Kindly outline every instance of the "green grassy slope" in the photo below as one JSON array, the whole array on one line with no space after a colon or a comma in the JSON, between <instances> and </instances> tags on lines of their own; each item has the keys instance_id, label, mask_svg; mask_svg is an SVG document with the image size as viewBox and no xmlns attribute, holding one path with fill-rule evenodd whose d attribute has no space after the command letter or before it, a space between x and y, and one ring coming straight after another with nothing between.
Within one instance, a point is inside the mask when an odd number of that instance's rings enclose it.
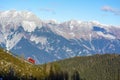
<instances>
[{"instance_id":1,"label":"green grassy slope","mask_svg":"<svg viewBox=\"0 0 120 80\"><path fill-rule=\"evenodd\" d=\"M71 72L72 74L75 70L79 72L81 78L82 76L82 79L89 80L120 80L120 55L112 54L106 54L102 55L98 55L83 57L77 57L73 58L60 61L54 63L58 63L62 69L63 70L64 70L68 71L70 75L72 75Z\"/></svg>"},{"instance_id":2,"label":"green grassy slope","mask_svg":"<svg viewBox=\"0 0 120 80\"><path fill-rule=\"evenodd\" d=\"M19 58L14 56L10 53L8 53L2 49L0 47L0 73L1 75L6 74L10 72L10 68L13 68L14 70L15 76L21 77L25 76L26 77L33 75L31 76L39 78L40 76L40 78L44 76L42 68L35 65L29 63L22 58Z\"/></svg>"},{"instance_id":3,"label":"green grassy slope","mask_svg":"<svg viewBox=\"0 0 120 80\"><path fill-rule=\"evenodd\" d=\"M64 76L63 72L60 72L60 70L59 66L52 64L48 63L44 65L38 65L30 64L29 62L22 58L14 56L10 53L0 48L0 79L3 78L3 80L63 80ZM61 77L63 78L58 78ZM64 79L67 80L69 79Z\"/></svg>"}]
</instances>

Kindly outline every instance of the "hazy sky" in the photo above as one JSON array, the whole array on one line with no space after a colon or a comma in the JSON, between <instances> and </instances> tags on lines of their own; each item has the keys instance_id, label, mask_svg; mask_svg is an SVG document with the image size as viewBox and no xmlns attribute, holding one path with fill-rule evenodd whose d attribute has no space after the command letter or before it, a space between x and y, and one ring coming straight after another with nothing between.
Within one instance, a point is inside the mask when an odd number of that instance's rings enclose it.
<instances>
[{"instance_id":1,"label":"hazy sky","mask_svg":"<svg viewBox=\"0 0 120 80\"><path fill-rule=\"evenodd\" d=\"M120 27L120 0L0 0L0 10L13 10L13 9L21 11L22 10L26 10L31 11L39 17L44 20L55 19L60 22L61 22L73 19L77 20L86 21L98 21L104 24L119 25Z\"/></svg>"}]
</instances>

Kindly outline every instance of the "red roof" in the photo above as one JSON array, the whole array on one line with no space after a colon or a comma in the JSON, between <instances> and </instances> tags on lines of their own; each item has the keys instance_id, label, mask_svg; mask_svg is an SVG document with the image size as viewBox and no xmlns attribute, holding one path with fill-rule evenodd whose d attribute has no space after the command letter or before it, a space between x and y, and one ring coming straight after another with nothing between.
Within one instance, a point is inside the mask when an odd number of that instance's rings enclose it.
<instances>
[{"instance_id":1,"label":"red roof","mask_svg":"<svg viewBox=\"0 0 120 80\"><path fill-rule=\"evenodd\" d=\"M27 61L33 64L35 64L35 60L30 57L29 56L27 60L29 60Z\"/></svg>"}]
</instances>

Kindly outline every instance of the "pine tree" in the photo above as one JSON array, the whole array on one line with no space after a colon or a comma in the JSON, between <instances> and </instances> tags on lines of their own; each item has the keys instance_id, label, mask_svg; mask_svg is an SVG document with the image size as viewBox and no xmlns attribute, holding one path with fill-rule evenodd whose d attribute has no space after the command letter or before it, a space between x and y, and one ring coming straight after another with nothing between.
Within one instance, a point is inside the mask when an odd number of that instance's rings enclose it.
<instances>
[{"instance_id":1,"label":"pine tree","mask_svg":"<svg viewBox=\"0 0 120 80\"><path fill-rule=\"evenodd\" d=\"M81 80L79 74L79 72L77 71L75 71L72 77L72 80Z\"/></svg>"}]
</instances>

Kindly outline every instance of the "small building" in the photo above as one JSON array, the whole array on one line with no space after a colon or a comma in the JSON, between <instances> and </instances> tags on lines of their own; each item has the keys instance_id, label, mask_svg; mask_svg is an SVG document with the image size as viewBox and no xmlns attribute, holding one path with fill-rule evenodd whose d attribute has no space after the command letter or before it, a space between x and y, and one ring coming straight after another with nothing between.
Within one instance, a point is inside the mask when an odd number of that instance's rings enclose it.
<instances>
[{"instance_id":1,"label":"small building","mask_svg":"<svg viewBox=\"0 0 120 80\"><path fill-rule=\"evenodd\" d=\"M27 61L33 64L35 64L35 60L30 57L29 58L28 56Z\"/></svg>"}]
</instances>

